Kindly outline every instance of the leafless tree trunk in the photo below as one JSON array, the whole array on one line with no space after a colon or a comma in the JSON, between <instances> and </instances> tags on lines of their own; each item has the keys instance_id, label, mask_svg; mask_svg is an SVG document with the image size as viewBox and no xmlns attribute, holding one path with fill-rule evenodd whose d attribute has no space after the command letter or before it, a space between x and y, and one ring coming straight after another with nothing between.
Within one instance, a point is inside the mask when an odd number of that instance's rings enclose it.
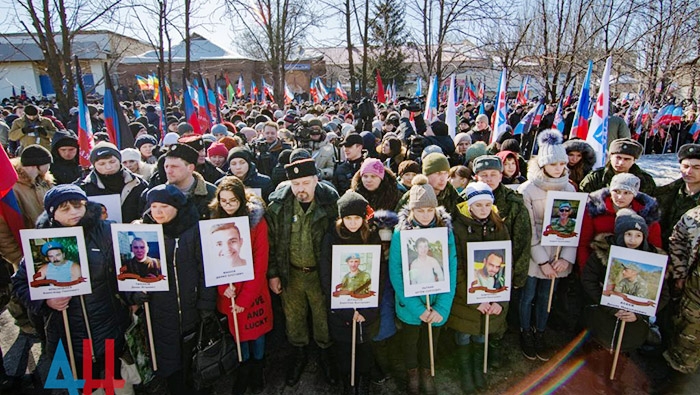
<instances>
[{"instance_id":1,"label":"leafless tree trunk","mask_svg":"<svg viewBox=\"0 0 700 395\"><path fill-rule=\"evenodd\" d=\"M185 20L185 57L185 65L183 71L185 78L189 78L190 72L190 54L191 50L190 46L191 44L190 29L190 20L191 6L192 0L185 0L185 12L184 16Z\"/></svg>"}]
</instances>

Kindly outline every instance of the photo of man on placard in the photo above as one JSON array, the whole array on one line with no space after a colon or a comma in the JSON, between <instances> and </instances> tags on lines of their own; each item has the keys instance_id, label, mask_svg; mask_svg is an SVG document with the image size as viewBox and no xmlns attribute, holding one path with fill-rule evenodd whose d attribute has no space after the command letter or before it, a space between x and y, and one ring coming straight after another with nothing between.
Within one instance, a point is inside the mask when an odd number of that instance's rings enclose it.
<instances>
[{"instance_id":1,"label":"photo of man on placard","mask_svg":"<svg viewBox=\"0 0 700 395\"><path fill-rule=\"evenodd\" d=\"M132 258L122 264L126 267L127 272L135 274L142 278L155 278L162 274L161 265L159 259L153 258L148 255L149 251L149 245L143 238L135 237L130 244L131 250Z\"/></svg>"},{"instance_id":2,"label":"photo of man on placard","mask_svg":"<svg viewBox=\"0 0 700 395\"><path fill-rule=\"evenodd\" d=\"M60 283L67 283L81 278L81 270L79 264L70 260L66 257L64 245L60 242L50 241L41 246L41 253L46 259L47 263L39 268L37 272L40 276L35 278L35 280L44 279L49 280L53 280Z\"/></svg>"},{"instance_id":3,"label":"photo of man on placard","mask_svg":"<svg viewBox=\"0 0 700 395\"><path fill-rule=\"evenodd\" d=\"M366 271L360 269L361 262L360 253L352 253L347 256L345 260L349 270L350 271L343 276L341 283L336 286L336 292L340 292L341 294L360 295L366 295L371 293L371 275Z\"/></svg>"},{"instance_id":4,"label":"photo of man on placard","mask_svg":"<svg viewBox=\"0 0 700 395\"><path fill-rule=\"evenodd\" d=\"M501 289L505 284L505 267L504 265L505 259L502 251L490 251L483 261L483 268L475 270L475 278L479 285L491 289Z\"/></svg>"}]
</instances>

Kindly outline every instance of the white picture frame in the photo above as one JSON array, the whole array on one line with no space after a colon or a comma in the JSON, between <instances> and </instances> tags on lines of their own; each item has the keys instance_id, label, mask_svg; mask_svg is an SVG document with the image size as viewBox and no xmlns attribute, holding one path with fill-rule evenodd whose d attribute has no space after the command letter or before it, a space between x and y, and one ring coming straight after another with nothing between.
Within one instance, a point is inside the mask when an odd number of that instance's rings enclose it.
<instances>
[{"instance_id":1,"label":"white picture frame","mask_svg":"<svg viewBox=\"0 0 700 395\"><path fill-rule=\"evenodd\" d=\"M199 221L205 279L205 285L209 287L246 281L253 280L254 276L253 258L249 218L245 216ZM239 241L235 241L236 228ZM226 243L233 243L229 248Z\"/></svg>"},{"instance_id":2,"label":"white picture frame","mask_svg":"<svg viewBox=\"0 0 700 395\"><path fill-rule=\"evenodd\" d=\"M668 256L616 246L611 246L600 304L602 305L629 311L638 314L649 316L655 315L659 301L668 260Z\"/></svg>"},{"instance_id":3,"label":"white picture frame","mask_svg":"<svg viewBox=\"0 0 700 395\"><path fill-rule=\"evenodd\" d=\"M23 248L29 288L31 300L42 300L83 295L92 293L91 287L90 276L86 246L82 227L69 227L65 228L25 229L19 231ZM70 265L70 279L63 280L53 277L49 264L51 260L65 263L56 266ZM54 243L55 248L49 248L48 243ZM47 249L43 249L46 244Z\"/></svg>"},{"instance_id":4,"label":"white picture frame","mask_svg":"<svg viewBox=\"0 0 700 395\"><path fill-rule=\"evenodd\" d=\"M545 204L545 208L541 238L541 245L547 246L578 247L583 220L588 194L586 193L559 191L548 191ZM566 215L566 225L560 225L563 215ZM568 206L568 214L566 214L567 204Z\"/></svg>"},{"instance_id":5,"label":"white picture frame","mask_svg":"<svg viewBox=\"0 0 700 395\"><path fill-rule=\"evenodd\" d=\"M101 218L103 219L113 221L117 223L122 223L121 199L119 194L112 194L110 195L89 196L88 201L94 202L99 204L104 207L104 212L108 216Z\"/></svg>"},{"instance_id":6,"label":"white picture frame","mask_svg":"<svg viewBox=\"0 0 700 395\"><path fill-rule=\"evenodd\" d=\"M378 308L379 298L381 245L334 245L332 252L331 285L331 309L359 308ZM355 263L356 273L352 275L351 268ZM353 280L360 277L360 280Z\"/></svg>"},{"instance_id":7,"label":"white picture frame","mask_svg":"<svg viewBox=\"0 0 700 395\"><path fill-rule=\"evenodd\" d=\"M113 248L115 257L115 271L117 275L117 281L119 292L160 292L169 290L168 273L164 236L162 226L158 224L111 224ZM136 255L140 252L145 254L140 263Z\"/></svg>"},{"instance_id":8,"label":"white picture frame","mask_svg":"<svg viewBox=\"0 0 700 395\"><path fill-rule=\"evenodd\" d=\"M433 294L447 293L451 291L450 286L449 252L447 227L404 230L400 232L404 289L404 296L409 297ZM428 251L424 250L426 240L428 244ZM417 246L418 242L422 246Z\"/></svg>"},{"instance_id":9,"label":"white picture frame","mask_svg":"<svg viewBox=\"0 0 700 395\"><path fill-rule=\"evenodd\" d=\"M467 242L467 304L475 304L497 302L506 302L510 300L512 276L512 244L510 240L503 241L475 242ZM497 272L490 270L496 263L500 268ZM488 267L484 267L487 260L489 263Z\"/></svg>"}]
</instances>

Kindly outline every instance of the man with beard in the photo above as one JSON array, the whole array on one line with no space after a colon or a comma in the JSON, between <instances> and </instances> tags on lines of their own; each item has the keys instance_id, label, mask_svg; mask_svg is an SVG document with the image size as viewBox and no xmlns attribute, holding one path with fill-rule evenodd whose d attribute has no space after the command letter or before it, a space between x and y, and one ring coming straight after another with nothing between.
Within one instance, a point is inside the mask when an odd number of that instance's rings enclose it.
<instances>
[{"instance_id":1,"label":"man with beard","mask_svg":"<svg viewBox=\"0 0 700 395\"><path fill-rule=\"evenodd\" d=\"M321 350L319 365L326 381L333 385L336 381L331 351L332 342L329 335L325 302L318 271L318 264L322 241L326 231L336 218L338 194L332 187L325 183L320 184L314 160L310 158L295 160L284 168L291 183L281 186L269 196L270 201L266 215L269 228L269 266L267 275L271 290L276 294L280 295L285 316L287 337L294 349L287 364L286 381L287 386L294 386L299 380L308 361L307 348L309 343L308 312L311 311L313 331L313 338Z\"/></svg>"}]
</instances>

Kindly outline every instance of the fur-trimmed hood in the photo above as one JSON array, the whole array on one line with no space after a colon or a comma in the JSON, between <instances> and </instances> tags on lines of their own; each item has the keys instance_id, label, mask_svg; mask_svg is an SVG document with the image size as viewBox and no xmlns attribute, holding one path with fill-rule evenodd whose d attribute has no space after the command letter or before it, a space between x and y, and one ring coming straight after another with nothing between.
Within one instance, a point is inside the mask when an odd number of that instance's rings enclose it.
<instances>
[{"instance_id":1,"label":"fur-trimmed hood","mask_svg":"<svg viewBox=\"0 0 700 395\"><path fill-rule=\"evenodd\" d=\"M44 187L49 187L54 184L55 181L53 175L48 171L42 176L37 180L33 180L24 170L22 166L19 158L12 158L11 162L16 171L18 175L18 182L27 186L32 187L38 183L42 183L45 184Z\"/></svg>"},{"instance_id":2,"label":"fur-trimmed hood","mask_svg":"<svg viewBox=\"0 0 700 395\"><path fill-rule=\"evenodd\" d=\"M265 214L265 206L264 202L260 197L256 196L248 196L247 208L249 215L250 227L253 228L259 224Z\"/></svg>"},{"instance_id":3,"label":"fur-trimmed hood","mask_svg":"<svg viewBox=\"0 0 700 395\"><path fill-rule=\"evenodd\" d=\"M398 215L399 221L397 225L397 229L401 230L405 230L416 229L416 227L408 221L408 217L410 210L405 206L399 211ZM439 216L445 225L449 230L452 230L452 220L451 216L443 206L438 206L436 209L436 215Z\"/></svg>"},{"instance_id":4,"label":"fur-trimmed hood","mask_svg":"<svg viewBox=\"0 0 700 395\"><path fill-rule=\"evenodd\" d=\"M632 209L639 215L644 218L647 224L659 221L660 217L659 207L656 199L640 191L632 202ZM590 193L586 208L588 213L593 217L601 215L607 212L614 215L614 210L612 204L610 188L604 188Z\"/></svg>"},{"instance_id":5,"label":"fur-trimmed hood","mask_svg":"<svg viewBox=\"0 0 700 395\"><path fill-rule=\"evenodd\" d=\"M592 169L595 164L596 160L596 154L592 147L587 143L583 140L579 139L572 140L568 140L564 142L564 146L566 150L567 154L573 151L581 152L582 158L581 162L584 169L584 173L586 173Z\"/></svg>"}]
</instances>

